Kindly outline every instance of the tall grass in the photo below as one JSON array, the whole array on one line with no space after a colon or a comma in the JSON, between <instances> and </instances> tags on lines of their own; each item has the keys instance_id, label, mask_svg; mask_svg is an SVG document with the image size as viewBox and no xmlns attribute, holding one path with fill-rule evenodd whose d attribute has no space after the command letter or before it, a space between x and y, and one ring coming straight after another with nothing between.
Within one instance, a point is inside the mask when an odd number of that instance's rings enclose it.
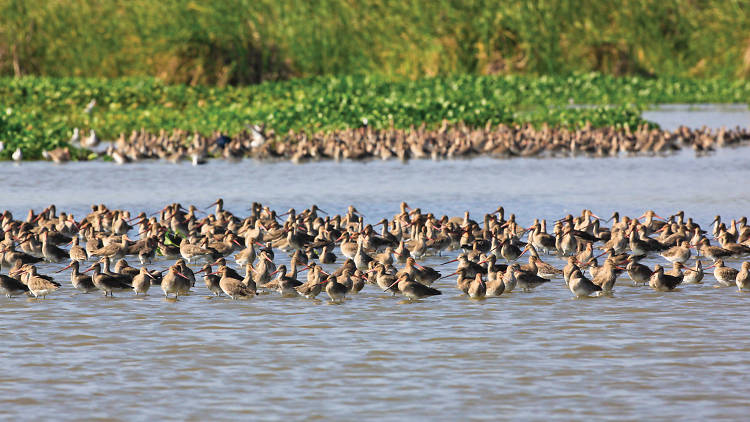
<instances>
[{"instance_id":1,"label":"tall grass","mask_svg":"<svg viewBox=\"0 0 750 422\"><path fill-rule=\"evenodd\" d=\"M709 1L705 0L543 0L514 2L482 0L216 0L209 2L197 0L0 0L0 75L98 76L103 77L150 75L172 82L195 84L248 84L297 76L341 74L374 74L395 78L414 78L426 75L527 73L532 74L561 74L594 70L611 74L743 78L750 76L750 0Z\"/></svg>"}]
</instances>

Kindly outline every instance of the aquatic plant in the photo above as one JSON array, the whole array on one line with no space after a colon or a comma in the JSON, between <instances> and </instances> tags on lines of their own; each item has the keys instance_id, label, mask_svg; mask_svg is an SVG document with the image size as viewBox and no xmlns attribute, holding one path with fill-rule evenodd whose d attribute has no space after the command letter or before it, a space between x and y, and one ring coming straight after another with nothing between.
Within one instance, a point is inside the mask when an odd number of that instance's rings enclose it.
<instances>
[{"instance_id":1,"label":"aquatic plant","mask_svg":"<svg viewBox=\"0 0 750 422\"><path fill-rule=\"evenodd\" d=\"M170 85L153 78L98 79L94 78L52 78L42 77L0 78L0 108L4 117L0 126L0 138L7 146L0 156L7 159L15 147L24 147L26 158L39 158L42 150L65 145L75 128L96 130L102 139L113 139L120 134L142 129L152 132L177 129L209 135L217 130L232 135L245 129L247 124L263 123L278 133L291 130L315 132L357 127L367 118L367 124L377 128L406 128L424 123L433 127L444 121L475 126L518 123L548 124L552 126L581 127L588 121L595 127L612 126L633 128L643 123L639 113L647 104L666 103L746 102L750 95L750 82L741 80L673 78L614 77L593 73L564 76L453 76L393 81L385 78L361 76L317 77L239 87ZM92 99L97 103L88 109Z\"/></svg>"}]
</instances>

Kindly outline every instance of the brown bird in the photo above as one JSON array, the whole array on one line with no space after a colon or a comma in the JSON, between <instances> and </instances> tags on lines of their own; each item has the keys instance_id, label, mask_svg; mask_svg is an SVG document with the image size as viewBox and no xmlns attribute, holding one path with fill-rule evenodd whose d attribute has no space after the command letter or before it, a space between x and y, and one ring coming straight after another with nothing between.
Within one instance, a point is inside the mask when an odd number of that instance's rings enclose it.
<instances>
[{"instance_id":1,"label":"brown bird","mask_svg":"<svg viewBox=\"0 0 750 422\"><path fill-rule=\"evenodd\" d=\"M220 267L218 272L221 276L219 283L221 290L228 296L235 300L239 298L245 298L255 296L257 293L248 288L240 279L233 278L227 275L227 267L225 266ZM215 273L209 273L212 275Z\"/></svg>"},{"instance_id":2,"label":"brown bird","mask_svg":"<svg viewBox=\"0 0 750 422\"><path fill-rule=\"evenodd\" d=\"M29 287L20 281L16 279L6 275L0 274L0 292L4 293L9 298L15 295L29 292Z\"/></svg>"},{"instance_id":3,"label":"brown bird","mask_svg":"<svg viewBox=\"0 0 750 422\"><path fill-rule=\"evenodd\" d=\"M720 286L725 287L736 285L736 278L739 272L738 270L731 267L725 266L723 259L717 259L714 264L705 269L714 268L714 276Z\"/></svg>"},{"instance_id":4,"label":"brown bird","mask_svg":"<svg viewBox=\"0 0 750 422\"><path fill-rule=\"evenodd\" d=\"M26 284L32 294L38 298L40 295L44 300L47 295L59 289L60 284L46 279L38 274L36 267L32 265L24 270L28 274L28 278Z\"/></svg>"},{"instance_id":5,"label":"brown bird","mask_svg":"<svg viewBox=\"0 0 750 422\"><path fill-rule=\"evenodd\" d=\"M482 278L482 273L477 273L473 281L469 282L468 293L469 297L473 299L480 299L485 298L486 294L486 286Z\"/></svg>"},{"instance_id":6,"label":"brown bird","mask_svg":"<svg viewBox=\"0 0 750 422\"><path fill-rule=\"evenodd\" d=\"M349 289L344 285L338 282L334 276L330 274L324 282L326 285L326 292L332 302L336 303L336 302L340 303L344 300L347 293Z\"/></svg>"},{"instance_id":7,"label":"brown bird","mask_svg":"<svg viewBox=\"0 0 750 422\"><path fill-rule=\"evenodd\" d=\"M176 298L181 295L187 295L191 286L191 280L185 275L180 273L180 272L176 266L172 266L168 270L167 274L162 278L161 287L166 297L168 298L170 294L174 294Z\"/></svg>"},{"instance_id":8,"label":"brown bird","mask_svg":"<svg viewBox=\"0 0 750 422\"><path fill-rule=\"evenodd\" d=\"M129 289L133 287L126 283L122 278L113 276L102 272L101 263L97 262L87 269L85 272L93 270L92 280L95 286L100 290L104 292L105 296L113 296L113 290L118 289Z\"/></svg>"},{"instance_id":9,"label":"brown bird","mask_svg":"<svg viewBox=\"0 0 750 422\"><path fill-rule=\"evenodd\" d=\"M74 288L85 293L89 293L97 290L98 289L93 282L92 277L79 271L79 261L73 259L70 264L56 272L61 272L68 268L72 268L71 275L71 283Z\"/></svg>"},{"instance_id":10,"label":"brown bird","mask_svg":"<svg viewBox=\"0 0 750 422\"><path fill-rule=\"evenodd\" d=\"M745 290L750 288L750 261L746 261L742 263L741 269L738 273L736 277L736 284L739 291Z\"/></svg>"},{"instance_id":11,"label":"brown bird","mask_svg":"<svg viewBox=\"0 0 750 422\"><path fill-rule=\"evenodd\" d=\"M132 284L133 289L136 295L140 293L146 295L151 286L151 280L155 278L151 274L146 267L141 267L138 274L133 277Z\"/></svg>"},{"instance_id":12,"label":"brown bird","mask_svg":"<svg viewBox=\"0 0 750 422\"><path fill-rule=\"evenodd\" d=\"M682 281L682 279L674 276L666 275L662 266L657 264L654 268L654 270L649 280L649 284L652 289L659 291L671 291L675 289Z\"/></svg>"}]
</instances>

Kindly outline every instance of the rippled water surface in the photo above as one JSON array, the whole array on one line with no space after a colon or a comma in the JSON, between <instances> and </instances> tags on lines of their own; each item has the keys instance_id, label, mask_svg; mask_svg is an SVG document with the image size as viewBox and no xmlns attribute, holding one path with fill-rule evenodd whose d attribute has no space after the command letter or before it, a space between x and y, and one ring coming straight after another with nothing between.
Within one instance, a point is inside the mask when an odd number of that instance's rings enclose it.
<instances>
[{"instance_id":1,"label":"rippled water surface","mask_svg":"<svg viewBox=\"0 0 750 422\"><path fill-rule=\"evenodd\" d=\"M65 273L58 276L64 287L46 300L0 297L1 337L0 407L4 418L73 420L86 419L169 420L304 419L367 420L554 419L745 419L750 412L750 335L750 293L740 294L733 288L713 288L714 278L707 274L704 285L684 286L672 293L657 293L620 278L614 296L575 301L560 279L529 293L518 292L477 302L458 295L453 277L437 282L444 295L409 304L370 287L341 305L264 294L246 302L212 298L200 281L190 296L166 302L157 286L143 299L124 292L111 299L74 293ZM606 218L614 209L636 217L649 207L668 215L682 208L706 228L717 212L727 219L748 214L750 203L750 150L725 149L697 160L690 151L666 158L468 160L349 163L274 164L213 162L201 167L153 163L119 166L100 162L55 166L44 163L0 164L0 208L12 209L18 219L30 206L38 210L51 203L80 217L93 201L127 209L154 211L172 200L204 207L222 195L229 210L242 215L255 199L280 210L316 203L328 212L343 212L347 204L355 204L369 222L397 213L400 200L438 214L456 215L468 208L476 219L501 204L526 225L535 217L554 219L589 207ZM423 264L437 267L447 257L430 257ZM43 274L61 266L40 265ZM561 268L558 258L543 257ZM455 266L439 267L448 274Z\"/></svg>"}]
</instances>

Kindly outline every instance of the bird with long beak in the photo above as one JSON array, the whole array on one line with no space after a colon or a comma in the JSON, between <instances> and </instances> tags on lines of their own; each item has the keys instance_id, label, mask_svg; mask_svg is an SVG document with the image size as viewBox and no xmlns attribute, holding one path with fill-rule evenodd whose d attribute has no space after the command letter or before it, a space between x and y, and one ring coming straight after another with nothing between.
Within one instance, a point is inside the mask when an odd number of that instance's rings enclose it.
<instances>
[{"instance_id":1,"label":"bird with long beak","mask_svg":"<svg viewBox=\"0 0 750 422\"><path fill-rule=\"evenodd\" d=\"M145 266L140 268L139 273L133 278L132 285L134 291L136 295L142 294L146 295L151 286L152 282L155 278L149 271Z\"/></svg>"},{"instance_id":2,"label":"bird with long beak","mask_svg":"<svg viewBox=\"0 0 750 422\"><path fill-rule=\"evenodd\" d=\"M397 285L400 292L411 301L420 299L428 296L441 295L440 291L436 289L417 282L410 278L409 273L401 273L394 284Z\"/></svg>"},{"instance_id":3,"label":"bird with long beak","mask_svg":"<svg viewBox=\"0 0 750 422\"><path fill-rule=\"evenodd\" d=\"M182 295L186 295L189 293L192 282L190 278L180 272L176 266L172 266L168 270L167 274L163 277L161 284L161 288L168 299L170 294L174 294L175 299Z\"/></svg>"}]
</instances>

